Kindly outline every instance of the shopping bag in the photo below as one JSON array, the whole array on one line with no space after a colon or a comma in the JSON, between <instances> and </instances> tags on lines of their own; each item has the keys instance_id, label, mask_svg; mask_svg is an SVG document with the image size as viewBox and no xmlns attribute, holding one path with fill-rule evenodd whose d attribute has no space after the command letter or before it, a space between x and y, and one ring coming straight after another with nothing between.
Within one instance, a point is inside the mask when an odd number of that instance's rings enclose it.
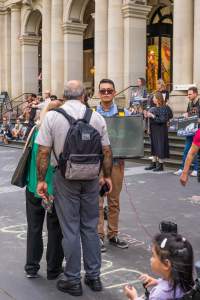
<instances>
[{"instance_id":1,"label":"shopping bag","mask_svg":"<svg viewBox=\"0 0 200 300\"><path fill-rule=\"evenodd\" d=\"M28 137L27 142L25 146L24 150L21 157L20 158L17 166L15 170L11 180L11 184L22 188L27 185L27 175L29 164L29 162L32 150L33 142L32 137L36 128L35 126L31 131Z\"/></svg>"}]
</instances>

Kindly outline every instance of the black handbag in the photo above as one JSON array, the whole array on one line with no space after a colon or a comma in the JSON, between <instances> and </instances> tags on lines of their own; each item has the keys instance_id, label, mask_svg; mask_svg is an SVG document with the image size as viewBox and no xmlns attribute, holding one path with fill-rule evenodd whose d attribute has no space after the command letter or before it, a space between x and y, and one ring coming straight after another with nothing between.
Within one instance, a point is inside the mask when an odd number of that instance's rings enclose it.
<instances>
[{"instance_id":1,"label":"black handbag","mask_svg":"<svg viewBox=\"0 0 200 300\"><path fill-rule=\"evenodd\" d=\"M24 150L21 157L20 158L17 166L15 170L11 180L11 184L22 188L27 185L27 174L29 167L29 163L31 155L33 145L33 141L32 137L36 128L35 126L31 131L27 140L27 142Z\"/></svg>"}]
</instances>

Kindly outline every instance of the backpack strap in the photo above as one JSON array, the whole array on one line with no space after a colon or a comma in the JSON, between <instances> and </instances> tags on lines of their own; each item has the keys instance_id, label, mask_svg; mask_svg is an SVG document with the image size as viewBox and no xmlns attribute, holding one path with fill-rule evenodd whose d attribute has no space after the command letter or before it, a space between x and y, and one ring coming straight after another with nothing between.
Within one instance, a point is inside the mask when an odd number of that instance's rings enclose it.
<instances>
[{"instance_id":1,"label":"backpack strap","mask_svg":"<svg viewBox=\"0 0 200 300\"><path fill-rule=\"evenodd\" d=\"M68 114L67 114L65 110L61 108L56 108L58 109L54 109L51 111L55 111L63 115L68 121L70 125L70 126L76 122L76 120Z\"/></svg>"},{"instance_id":2,"label":"backpack strap","mask_svg":"<svg viewBox=\"0 0 200 300\"><path fill-rule=\"evenodd\" d=\"M85 115L84 115L83 119L89 124L91 117L93 112L92 109L90 109L86 107Z\"/></svg>"}]
</instances>

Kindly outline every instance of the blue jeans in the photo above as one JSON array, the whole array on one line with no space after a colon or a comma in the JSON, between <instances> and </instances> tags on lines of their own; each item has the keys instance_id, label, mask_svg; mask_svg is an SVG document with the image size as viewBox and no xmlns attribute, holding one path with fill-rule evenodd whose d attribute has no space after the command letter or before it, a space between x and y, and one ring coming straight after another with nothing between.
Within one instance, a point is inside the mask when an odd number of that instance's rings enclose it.
<instances>
[{"instance_id":1,"label":"blue jeans","mask_svg":"<svg viewBox=\"0 0 200 300\"><path fill-rule=\"evenodd\" d=\"M188 153L192 144L194 136L188 136L187 138L186 136L185 145L185 146L183 154L181 169L185 168L184 167L185 161ZM198 164L197 157L195 157L193 163L193 168L196 172L198 169Z\"/></svg>"}]
</instances>

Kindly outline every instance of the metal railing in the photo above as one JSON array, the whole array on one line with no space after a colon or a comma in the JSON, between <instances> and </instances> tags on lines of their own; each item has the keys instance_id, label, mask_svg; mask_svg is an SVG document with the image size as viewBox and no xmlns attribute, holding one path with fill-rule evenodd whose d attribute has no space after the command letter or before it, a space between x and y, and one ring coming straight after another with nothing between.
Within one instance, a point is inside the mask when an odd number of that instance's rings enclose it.
<instances>
[{"instance_id":1,"label":"metal railing","mask_svg":"<svg viewBox=\"0 0 200 300\"><path fill-rule=\"evenodd\" d=\"M9 113L10 112L16 112L17 118L19 115L20 107L25 103L28 101L24 100L24 96L31 95L31 93L24 93L12 99L6 100L1 104L0 111L0 117L2 121L3 116ZM18 100L23 99L20 101Z\"/></svg>"}]
</instances>

